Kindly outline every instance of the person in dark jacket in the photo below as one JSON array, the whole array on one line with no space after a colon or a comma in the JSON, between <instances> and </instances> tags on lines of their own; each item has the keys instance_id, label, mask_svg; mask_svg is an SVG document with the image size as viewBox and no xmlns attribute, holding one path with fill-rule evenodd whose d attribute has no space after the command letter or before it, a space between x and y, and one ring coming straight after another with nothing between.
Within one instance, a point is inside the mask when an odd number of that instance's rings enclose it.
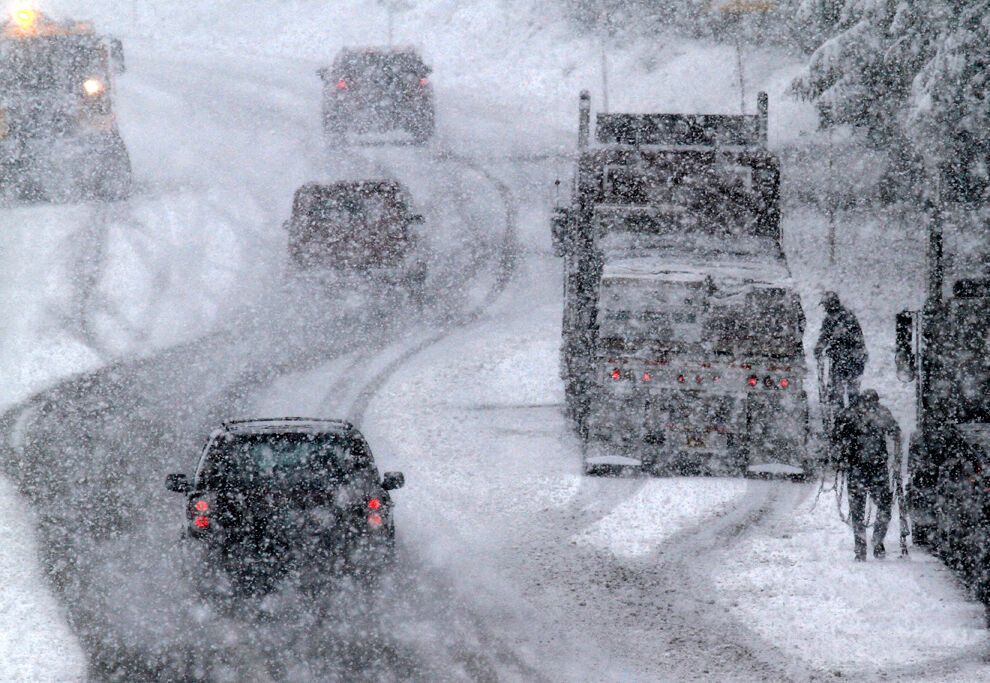
<instances>
[{"instance_id":1,"label":"person in dark jacket","mask_svg":"<svg viewBox=\"0 0 990 683\"><path fill-rule=\"evenodd\" d=\"M861 327L854 314L842 305L836 293L829 291L824 294L821 302L826 314L814 352L818 366L822 370L823 356L828 360L828 372L821 372L819 376L825 379L824 395L826 420L826 430L832 429L831 419L858 395L860 383L868 356Z\"/></svg>"},{"instance_id":2,"label":"person in dark jacket","mask_svg":"<svg viewBox=\"0 0 990 683\"><path fill-rule=\"evenodd\" d=\"M884 541L891 515L892 500L891 467L900 467L900 429L889 410L881 405L876 390L868 389L837 415L832 436L837 464L847 472L849 513L854 532L856 561L865 561L867 548L866 529L866 499L871 498L876 508L873 537L873 553L878 560L885 557Z\"/></svg>"}]
</instances>

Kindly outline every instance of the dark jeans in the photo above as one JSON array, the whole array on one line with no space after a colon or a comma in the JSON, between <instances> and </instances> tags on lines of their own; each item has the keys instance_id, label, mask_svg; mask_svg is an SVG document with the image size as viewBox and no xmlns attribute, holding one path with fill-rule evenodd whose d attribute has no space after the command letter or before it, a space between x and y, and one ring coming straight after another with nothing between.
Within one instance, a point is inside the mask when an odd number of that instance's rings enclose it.
<instances>
[{"instance_id":1,"label":"dark jeans","mask_svg":"<svg viewBox=\"0 0 990 683\"><path fill-rule=\"evenodd\" d=\"M851 469L848 474L848 495L850 515L854 532L856 556L865 557L867 547L866 530L866 511L867 497L871 497L877 510L874 524L873 539L874 547L883 543L891 517L892 492L886 476L866 475Z\"/></svg>"}]
</instances>

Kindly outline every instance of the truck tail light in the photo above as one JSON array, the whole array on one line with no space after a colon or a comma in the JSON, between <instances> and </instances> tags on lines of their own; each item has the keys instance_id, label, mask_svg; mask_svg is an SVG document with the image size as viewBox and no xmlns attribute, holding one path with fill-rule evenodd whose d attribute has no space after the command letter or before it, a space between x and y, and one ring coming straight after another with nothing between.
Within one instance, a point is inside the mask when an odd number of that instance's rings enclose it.
<instances>
[{"instance_id":1,"label":"truck tail light","mask_svg":"<svg viewBox=\"0 0 990 683\"><path fill-rule=\"evenodd\" d=\"M747 378L747 382L748 386L752 387L756 387L757 386L759 381L757 377L754 375L752 375Z\"/></svg>"},{"instance_id":2,"label":"truck tail light","mask_svg":"<svg viewBox=\"0 0 990 683\"><path fill-rule=\"evenodd\" d=\"M367 516L367 521L369 526L375 529L380 528L383 523L383 519L381 515L377 512L373 512Z\"/></svg>"},{"instance_id":3,"label":"truck tail light","mask_svg":"<svg viewBox=\"0 0 990 683\"><path fill-rule=\"evenodd\" d=\"M349 86L348 81L342 78L337 81L336 86L336 90L347 90Z\"/></svg>"},{"instance_id":4,"label":"truck tail light","mask_svg":"<svg viewBox=\"0 0 990 683\"><path fill-rule=\"evenodd\" d=\"M427 78L423 77L419 79L419 85L425 87L429 82Z\"/></svg>"},{"instance_id":5,"label":"truck tail light","mask_svg":"<svg viewBox=\"0 0 990 683\"><path fill-rule=\"evenodd\" d=\"M610 377L614 380L620 380L621 378L621 373L620 369L616 368L615 368L610 372Z\"/></svg>"},{"instance_id":6,"label":"truck tail light","mask_svg":"<svg viewBox=\"0 0 990 683\"><path fill-rule=\"evenodd\" d=\"M642 381L645 382L650 382L652 378L650 373L648 372L644 372L642 376Z\"/></svg>"},{"instance_id":7,"label":"truck tail light","mask_svg":"<svg viewBox=\"0 0 990 683\"><path fill-rule=\"evenodd\" d=\"M789 379L787 378L783 378L779 381L779 385L781 389L786 389L789 387L790 383Z\"/></svg>"}]
</instances>

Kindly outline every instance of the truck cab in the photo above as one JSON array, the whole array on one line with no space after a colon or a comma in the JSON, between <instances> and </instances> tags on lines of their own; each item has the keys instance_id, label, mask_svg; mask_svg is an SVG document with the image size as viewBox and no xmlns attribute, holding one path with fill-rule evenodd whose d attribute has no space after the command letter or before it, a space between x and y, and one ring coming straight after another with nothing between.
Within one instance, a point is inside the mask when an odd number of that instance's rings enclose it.
<instances>
[{"instance_id":1,"label":"truck cab","mask_svg":"<svg viewBox=\"0 0 990 683\"><path fill-rule=\"evenodd\" d=\"M15 194L30 199L51 199L89 197L111 200L124 198L130 192L131 170L128 154L118 130L113 107L114 77L124 69L121 41L96 34L90 24L83 22L57 22L35 10L19 9L0 28L0 186L14 190Z\"/></svg>"}]
</instances>

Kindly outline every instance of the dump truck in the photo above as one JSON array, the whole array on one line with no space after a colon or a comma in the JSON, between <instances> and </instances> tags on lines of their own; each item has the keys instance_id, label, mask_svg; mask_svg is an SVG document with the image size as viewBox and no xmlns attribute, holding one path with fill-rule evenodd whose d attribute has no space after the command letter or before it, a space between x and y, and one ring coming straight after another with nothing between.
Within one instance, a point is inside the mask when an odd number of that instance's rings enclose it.
<instances>
[{"instance_id":1,"label":"dump truck","mask_svg":"<svg viewBox=\"0 0 990 683\"><path fill-rule=\"evenodd\" d=\"M31 200L63 200L81 198L116 200L128 196L131 188L131 166L128 152L118 129L113 106L114 76L124 69L121 41L97 34L89 22L58 22L33 9L18 9L0 28L0 189L16 198Z\"/></svg>"},{"instance_id":2,"label":"dump truck","mask_svg":"<svg viewBox=\"0 0 990 683\"><path fill-rule=\"evenodd\" d=\"M757 115L598 114L592 135L590 94L580 97L577 165L569 203L554 209L552 231L555 250L564 259L561 364L567 412L584 444L584 463L587 473L618 466L654 471L761 472L800 475L806 471L809 433L803 340L805 318L782 248L779 202L779 162L766 148L768 99L761 93Z\"/></svg>"}]
</instances>

